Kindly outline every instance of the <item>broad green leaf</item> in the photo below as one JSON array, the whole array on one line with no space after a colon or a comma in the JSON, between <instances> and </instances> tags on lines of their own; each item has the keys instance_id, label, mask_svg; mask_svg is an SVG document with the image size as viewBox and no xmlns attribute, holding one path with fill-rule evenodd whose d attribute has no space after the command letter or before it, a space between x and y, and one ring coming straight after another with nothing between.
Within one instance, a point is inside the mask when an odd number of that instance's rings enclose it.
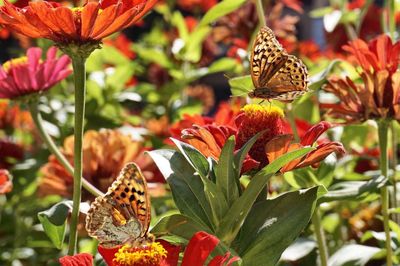
<instances>
[{"instance_id":1,"label":"broad green leaf","mask_svg":"<svg viewBox=\"0 0 400 266\"><path fill-rule=\"evenodd\" d=\"M236 177L239 178L243 162L246 156L251 148L257 140L265 131L261 131L255 135L244 144L235 155L234 158L234 165L236 172Z\"/></svg>"},{"instance_id":2,"label":"broad green leaf","mask_svg":"<svg viewBox=\"0 0 400 266\"><path fill-rule=\"evenodd\" d=\"M251 207L254 203L261 192L266 185L270 177L274 175L281 168L290 161L301 157L314 149L312 148L303 148L288 153L280 157L259 171L251 180L249 184L243 193L233 204L222 221L217 231L217 236L227 244L231 243L234 239L239 231L240 227L250 211Z\"/></svg>"},{"instance_id":3,"label":"broad green leaf","mask_svg":"<svg viewBox=\"0 0 400 266\"><path fill-rule=\"evenodd\" d=\"M355 181L341 182L334 185L330 187L328 192L318 200L319 203L345 199L348 200L352 199L354 200L358 199L362 197L366 194L371 194L371 192L375 192L386 184L387 180L384 176L379 176L367 181Z\"/></svg>"},{"instance_id":4,"label":"broad green leaf","mask_svg":"<svg viewBox=\"0 0 400 266\"><path fill-rule=\"evenodd\" d=\"M184 60L197 63L200 60L201 56L202 48L202 44L204 40L211 30L211 28L209 27L202 27L200 28L196 28L196 30L192 32L189 36L185 41L185 46L183 50L184 52Z\"/></svg>"},{"instance_id":5,"label":"broad green leaf","mask_svg":"<svg viewBox=\"0 0 400 266\"><path fill-rule=\"evenodd\" d=\"M199 174L204 179L208 178L209 168L210 168L207 160L197 149L190 145L173 138L171 138L171 139L181 152L186 159Z\"/></svg>"},{"instance_id":6,"label":"broad green leaf","mask_svg":"<svg viewBox=\"0 0 400 266\"><path fill-rule=\"evenodd\" d=\"M203 17L199 24L199 26L204 26L209 24L215 21L221 17L226 15L234 11L240 7L240 6L246 2L246 0L224 0L219 3L210 9Z\"/></svg>"},{"instance_id":7,"label":"broad green leaf","mask_svg":"<svg viewBox=\"0 0 400 266\"><path fill-rule=\"evenodd\" d=\"M231 88L231 92L233 96L242 96L247 95L250 91L254 90L254 86L250 75L245 76L237 77L229 79L229 84Z\"/></svg>"},{"instance_id":8,"label":"broad green leaf","mask_svg":"<svg viewBox=\"0 0 400 266\"><path fill-rule=\"evenodd\" d=\"M173 150L164 149L160 150L149 151L148 153L154 161L170 186L175 203L181 213L193 219L210 227L212 227L212 215L211 208L206 197L204 189L204 184L199 176L195 175L193 167L188 163L182 154Z\"/></svg>"},{"instance_id":9,"label":"broad green leaf","mask_svg":"<svg viewBox=\"0 0 400 266\"><path fill-rule=\"evenodd\" d=\"M145 60L152 62L154 62L167 69L172 68L173 64L170 60L168 56L161 50L154 48L149 48L138 44L134 44L133 47L134 47L134 51L138 54L139 57Z\"/></svg>"},{"instance_id":10,"label":"broad green leaf","mask_svg":"<svg viewBox=\"0 0 400 266\"><path fill-rule=\"evenodd\" d=\"M132 63L128 63L128 64L123 65L115 68L115 72L111 75L107 76L106 80L106 84L111 87L115 88L119 91L121 91L124 87L125 89L125 84L131 79L135 71L135 69Z\"/></svg>"},{"instance_id":11,"label":"broad green leaf","mask_svg":"<svg viewBox=\"0 0 400 266\"><path fill-rule=\"evenodd\" d=\"M119 50L112 46L107 45L103 45L102 49L98 49L94 51L88 59L86 63L86 67L88 72L99 71L103 71L104 69L104 65L107 64L111 64L115 66L121 66L126 65L131 63L129 58L122 54Z\"/></svg>"},{"instance_id":12,"label":"broad green leaf","mask_svg":"<svg viewBox=\"0 0 400 266\"><path fill-rule=\"evenodd\" d=\"M286 193L274 199L257 203L252 209L244 223L238 239L235 243L236 248L243 259L243 265L256 265L261 261L266 266L272 266L276 264L284 251L304 229L311 218L315 205L318 194L318 186L310 189L291 192Z\"/></svg>"},{"instance_id":13,"label":"broad green leaf","mask_svg":"<svg viewBox=\"0 0 400 266\"><path fill-rule=\"evenodd\" d=\"M180 38L185 39L188 37L188 31L185 20L180 12L177 11L173 13L171 23L178 29L179 35Z\"/></svg>"},{"instance_id":14,"label":"broad green leaf","mask_svg":"<svg viewBox=\"0 0 400 266\"><path fill-rule=\"evenodd\" d=\"M69 201L64 201L66 202L61 202L53 206L49 209L38 213L38 218L43 227L46 234L50 239L54 245L58 249L62 249L63 244L65 235L66 227L66 223L67 217L73 203Z\"/></svg>"},{"instance_id":15,"label":"broad green leaf","mask_svg":"<svg viewBox=\"0 0 400 266\"><path fill-rule=\"evenodd\" d=\"M329 258L328 262L328 266L363 266L377 254L381 251L381 249L374 247L355 244L349 244L351 245L346 245L341 248L337 251Z\"/></svg>"},{"instance_id":16,"label":"broad green leaf","mask_svg":"<svg viewBox=\"0 0 400 266\"><path fill-rule=\"evenodd\" d=\"M215 61L208 67L208 74L219 72L224 72L233 71L238 67L238 63L235 59L231 58L225 58L227 57L223 58L222 58Z\"/></svg>"},{"instance_id":17,"label":"broad green leaf","mask_svg":"<svg viewBox=\"0 0 400 266\"><path fill-rule=\"evenodd\" d=\"M204 192L210 206L212 214L212 221L215 226L217 226L220 220L227 210L228 209L228 205L222 190L221 188L217 187L217 185L210 180L208 176L209 174L209 165L207 159L196 149L192 146L178 140L172 138L172 140L188 161L194 168L199 174L202 179L204 186Z\"/></svg>"},{"instance_id":18,"label":"broad green leaf","mask_svg":"<svg viewBox=\"0 0 400 266\"><path fill-rule=\"evenodd\" d=\"M173 215L162 217L160 221L152 228L151 232L157 236L169 235L173 235L181 237L188 240L198 231L204 231L212 234L211 229L207 227L184 215L178 214L173 214Z\"/></svg>"},{"instance_id":19,"label":"broad green leaf","mask_svg":"<svg viewBox=\"0 0 400 266\"><path fill-rule=\"evenodd\" d=\"M234 164L234 149L235 143L234 136L231 136L225 143L225 145L223 146L219 160L215 170L216 180L217 187L222 190L225 196L227 202L229 206L239 197L239 192L237 184L237 179L235 175Z\"/></svg>"}]
</instances>

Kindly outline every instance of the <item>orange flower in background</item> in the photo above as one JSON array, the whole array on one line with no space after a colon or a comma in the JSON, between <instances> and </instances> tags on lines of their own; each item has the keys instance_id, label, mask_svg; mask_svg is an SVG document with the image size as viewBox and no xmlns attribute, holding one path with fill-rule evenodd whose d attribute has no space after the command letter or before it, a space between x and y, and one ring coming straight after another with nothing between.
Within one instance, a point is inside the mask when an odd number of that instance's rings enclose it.
<instances>
[{"instance_id":1,"label":"orange flower in background","mask_svg":"<svg viewBox=\"0 0 400 266\"><path fill-rule=\"evenodd\" d=\"M308 130L301 139L299 143L292 143L293 139L293 135L287 134L283 134L276 137L270 141L265 145L265 153L268 160L270 162L289 152L308 146L312 146L323 133L332 126L327 122L322 121ZM343 145L338 142L327 142L318 145L315 150L310 152L302 158L295 159L280 169L282 173L290 171L299 168L310 166L317 167L320 162L332 153L344 154L345 152Z\"/></svg>"},{"instance_id":2,"label":"orange flower in background","mask_svg":"<svg viewBox=\"0 0 400 266\"><path fill-rule=\"evenodd\" d=\"M29 112L20 109L19 105L11 105L8 100L3 100L5 101L0 101L0 129L13 129L11 130L19 129L30 132L34 131L35 127L33 121Z\"/></svg>"},{"instance_id":3,"label":"orange flower in background","mask_svg":"<svg viewBox=\"0 0 400 266\"><path fill-rule=\"evenodd\" d=\"M125 35L121 33L122 34L118 34L118 36L116 38L110 39L105 40L104 43L106 45L112 46L119 50L120 52L130 59L134 59L136 56L132 48L133 44L131 40Z\"/></svg>"},{"instance_id":4,"label":"orange flower in background","mask_svg":"<svg viewBox=\"0 0 400 266\"><path fill-rule=\"evenodd\" d=\"M145 148L143 147L142 142L136 141L129 136L122 133L117 130L105 130L97 131L91 130L84 133L83 144L83 175L89 182L102 191L106 191L107 189L118 175L121 168L128 162L134 161L141 169L149 182L164 182L163 178L150 158L144 155ZM72 177L55 158L54 156L50 156L49 161L40 170L42 177L39 187L39 194L42 195L56 194L64 196L69 196L72 190ZM71 136L65 139L62 152L72 165L73 162L74 148L73 144L74 138Z\"/></svg>"},{"instance_id":5,"label":"orange flower in background","mask_svg":"<svg viewBox=\"0 0 400 266\"><path fill-rule=\"evenodd\" d=\"M205 114L209 113L215 104L215 97L213 88L207 85L200 84L192 86L189 86L184 89L184 92L188 97L199 100L202 103L203 111Z\"/></svg>"},{"instance_id":6,"label":"orange flower in background","mask_svg":"<svg viewBox=\"0 0 400 266\"><path fill-rule=\"evenodd\" d=\"M58 43L65 44L71 43L80 44L91 42L100 42L102 38L106 37L135 23L149 11L155 4L157 0L107 0L91 2L86 2L82 7L74 8L70 8L54 2L41 1L29 2L28 6L21 8L16 7L6 0L4 0L4 6L0 7L0 23L10 29L32 38L45 38L50 39Z\"/></svg>"},{"instance_id":7,"label":"orange flower in background","mask_svg":"<svg viewBox=\"0 0 400 266\"><path fill-rule=\"evenodd\" d=\"M13 186L10 173L5 169L0 169L0 195L5 194L9 192L11 192Z\"/></svg>"},{"instance_id":8,"label":"orange flower in background","mask_svg":"<svg viewBox=\"0 0 400 266\"><path fill-rule=\"evenodd\" d=\"M347 77L345 79L334 77L329 78L324 90L331 92L339 98L340 102L332 104L322 104L321 107L328 110L328 115L338 118L342 118L349 122L364 121L370 119L390 118L400 120L400 71L397 70L400 62L400 42L392 43L390 38L386 35L381 35L368 43L358 39L343 48L351 54L362 70L360 74L364 84L359 84L354 82Z\"/></svg>"}]
</instances>

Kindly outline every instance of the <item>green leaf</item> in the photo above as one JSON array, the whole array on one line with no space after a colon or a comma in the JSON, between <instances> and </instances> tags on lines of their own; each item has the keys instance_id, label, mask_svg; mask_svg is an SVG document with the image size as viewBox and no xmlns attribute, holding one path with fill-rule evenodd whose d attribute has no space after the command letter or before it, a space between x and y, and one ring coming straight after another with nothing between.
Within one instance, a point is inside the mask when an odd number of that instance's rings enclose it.
<instances>
[{"instance_id":1,"label":"green leaf","mask_svg":"<svg viewBox=\"0 0 400 266\"><path fill-rule=\"evenodd\" d=\"M305 238L300 237L287 248L283 253L280 260L285 261L295 262L297 261L311 253L317 246L316 242L313 240Z\"/></svg>"},{"instance_id":2,"label":"green leaf","mask_svg":"<svg viewBox=\"0 0 400 266\"><path fill-rule=\"evenodd\" d=\"M212 211L205 194L204 184L199 176L195 175L193 167L188 163L182 154L173 150L163 149L148 152L148 153L154 161L170 186L175 203L181 213L193 219L210 227L212 227Z\"/></svg>"},{"instance_id":3,"label":"green leaf","mask_svg":"<svg viewBox=\"0 0 400 266\"><path fill-rule=\"evenodd\" d=\"M318 200L319 203L328 202L338 200L355 200L359 199L365 195L368 194L368 195L382 187L386 184L387 180L384 176L379 176L367 181L355 181L341 182L334 185L330 187L328 192Z\"/></svg>"},{"instance_id":4,"label":"green leaf","mask_svg":"<svg viewBox=\"0 0 400 266\"><path fill-rule=\"evenodd\" d=\"M224 57L213 62L208 68L208 74L219 72L221 72L234 71L238 66L238 64L236 60L232 58L228 58Z\"/></svg>"},{"instance_id":5,"label":"green leaf","mask_svg":"<svg viewBox=\"0 0 400 266\"><path fill-rule=\"evenodd\" d=\"M211 30L211 28L209 27L203 27L199 28L196 28L196 30L192 32L189 36L185 41L185 46L183 50L184 52L184 60L197 63L200 60L202 51L202 44L204 40Z\"/></svg>"},{"instance_id":6,"label":"green leaf","mask_svg":"<svg viewBox=\"0 0 400 266\"><path fill-rule=\"evenodd\" d=\"M222 149L220 157L217 165L215 170L216 180L217 187L222 190L226 200L230 207L231 203L239 197L239 192L237 184L237 178L235 177L234 162L233 163L234 157L234 149L235 143L234 136L228 137L228 139Z\"/></svg>"},{"instance_id":7,"label":"green leaf","mask_svg":"<svg viewBox=\"0 0 400 266\"><path fill-rule=\"evenodd\" d=\"M334 10L333 7L329 6L327 7L325 7L312 10L309 14L310 14L310 17L315 18L319 18L331 13Z\"/></svg>"},{"instance_id":8,"label":"green leaf","mask_svg":"<svg viewBox=\"0 0 400 266\"><path fill-rule=\"evenodd\" d=\"M171 138L171 139L181 152L184 156L186 159L199 174L202 178L208 178L209 168L210 168L207 160L197 149L190 145L173 138Z\"/></svg>"},{"instance_id":9,"label":"green leaf","mask_svg":"<svg viewBox=\"0 0 400 266\"><path fill-rule=\"evenodd\" d=\"M355 244L349 244L351 245L346 245L341 248L333 254L330 258L328 262L329 266L362 266L364 265L377 254L381 251L381 249L374 247L367 246Z\"/></svg>"},{"instance_id":10,"label":"green leaf","mask_svg":"<svg viewBox=\"0 0 400 266\"><path fill-rule=\"evenodd\" d=\"M254 90L254 86L250 75L245 76L237 77L229 79L229 84L231 88L231 92L233 96L240 96L247 95L250 91Z\"/></svg>"},{"instance_id":11,"label":"green leaf","mask_svg":"<svg viewBox=\"0 0 400 266\"><path fill-rule=\"evenodd\" d=\"M212 234L212 231L207 227L184 215L178 214L173 214L173 215L162 217L160 221L152 228L151 232L157 236L168 235L173 235L181 237L188 240L198 231L204 231Z\"/></svg>"},{"instance_id":12,"label":"green leaf","mask_svg":"<svg viewBox=\"0 0 400 266\"><path fill-rule=\"evenodd\" d=\"M138 44L134 44L133 46L134 50L138 55L141 58L148 61L153 62L154 62L167 69L171 68L173 67L173 63L171 62L169 57L161 50L154 48L149 48Z\"/></svg>"},{"instance_id":13,"label":"green leaf","mask_svg":"<svg viewBox=\"0 0 400 266\"><path fill-rule=\"evenodd\" d=\"M217 236L223 241L228 244L231 243L238 233L243 222L246 218L258 196L266 185L270 177L271 177L281 168L290 161L301 157L314 149L312 148L302 148L283 155L259 171L252 179L240 198L235 201L222 221L217 231Z\"/></svg>"},{"instance_id":14,"label":"green leaf","mask_svg":"<svg viewBox=\"0 0 400 266\"><path fill-rule=\"evenodd\" d=\"M234 158L234 165L236 172L236 176L239 177L241 170L243 162L246 156L251 148L257 140L265 131L260 131L262 132L259 132L246 142L235 155Z\"/></svg>"},{"instance_id":15,"label":"green leaf","mask_svg":"<svg viewBox=\"0 0 400 266\"><path fill-rule=\"evenodd\" d=\"M176 145L188 161L194 168L199 174L202 179L204 186L204 192L211 209L213 225L217 226L220 220L228 209L228 205L223 192L221 188L217 187L216 184L211 181L208 176L209 174L209 164L206 158L196 149L192 146L178 140L171 138Z\"/></svg>"},{"instance_id":16,"label":"green leaf","mask_svg":"<svg viewBox=\"0 0 400 266\"><path fill-rule=\"evenodd\" d=\"M307 225L312 215L315 205L318 193L318 186L310 189L285 193L274 199L257 203L252 209L243 225L239 239L234 243L239 246L237 249L242 258L245 265L257 265L257 262L262 261L264 266L272 266L276 264L284 250L294 241Z\"/></svg>"},{"instance_id":17,"label":"green leaf","mask_svg":"<svg viewBox=\"0 0 400 266\"><path fill-rule=\"evenodd\" d=\"M50 239L54 245L58 249L62 249L63 244L65 235L66 227L66 223L67 217L69 212L72 207L72 201L65 201L57 204L53 206L49 209L38 213L38 218L43 227L46 234Z\"/></svg>"},{"instance_id":18,"label":"green leaf","mask_svg":"<svg viewBox=\"0 0 400 266\"><path fill-rule=\"evenodd\" d=\"M240 7L240 6L246 2L246 0L224 0L219 3L210 9L203 17L199 24L199 26L204 26L209 24L215 21L219 18L228 14L234 11Z\"/></svg>"},{"instance_id":19,"label":"green leaf","mask_svg":"<svg viewBox=\"0 0 400 266\"><path fill-rule=\"evenodd\" d=\"M173 13L171 23L178 29L179 35L180 38L185 39L188 37L188 30L184 19L181 13L177 11Z\"/></svg>"}]
</instances>

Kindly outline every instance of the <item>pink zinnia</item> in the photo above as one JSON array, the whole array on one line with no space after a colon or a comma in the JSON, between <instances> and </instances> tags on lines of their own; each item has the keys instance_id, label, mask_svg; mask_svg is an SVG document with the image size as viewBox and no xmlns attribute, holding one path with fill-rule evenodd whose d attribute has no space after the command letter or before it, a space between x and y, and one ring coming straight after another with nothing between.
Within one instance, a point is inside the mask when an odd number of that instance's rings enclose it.
<instances>
[{"instance_id":1,"label":"pink zinnia","mask_svg":"<svg viewBox=\"0 0 400 266\"><path fill-rule=\"evenodd\" d=\"M38 93L49 90L53 86L71 74L71 70L67 67L70 63L70 59L65 55L57 59L56 54L57 50L54 46L50 48L47 53L47 59L41 61L42 49L35 47L27 50L27 56L11 60L0 66L0 98L7 98L11 99L33 93Z\"/></svg>"}]
</instances>

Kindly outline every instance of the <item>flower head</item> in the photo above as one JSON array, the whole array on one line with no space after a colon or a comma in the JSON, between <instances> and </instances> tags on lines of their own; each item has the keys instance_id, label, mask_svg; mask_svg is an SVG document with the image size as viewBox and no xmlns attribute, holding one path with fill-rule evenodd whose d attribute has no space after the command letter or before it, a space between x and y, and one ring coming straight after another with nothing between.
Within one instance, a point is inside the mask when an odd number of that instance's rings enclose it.
<instances>
[{"instance_id":1,"label":"flower head","mask_svg":"<svg viewBox=\"0 0 400 266\"><path fill-rule=\"evenodd\" d=\"M47 52L47 58L43 61L41 60L42 50L36 47L28 49L26 57L23 57L11 60L3 64L0 68L0 98L7 98L12 99L29 94L42 92L46 91L69 75L71 71L68 67L70 61L68 57L64 55L57 59L56 56L57 49L55 47L51 47Z\"/></svg>"},{"instance_id":2,"label":"flower head","mask_svg":"<svg viewBox=\"0 0 400 266\"><path fill-rule=\"evenodd\" d=\"M11 191L13 186L10 173L5 169L0 169L0 195L7 193Z\"/></svg>"},{"instance_id":3,"label":"flower head","mask_svg":"<svg viewBox=\"0 0 400 266\"><path fill-rule=\"evenodd\" d=\"M47 38L61 44L76 43L80 44L94 42L98 42L102 39L135 23L148 12L156 2L156 0L119 0L87 1L82 7L74 8L70 8L54 2L40 1L31 1L28 6L21 8L15 6L5 0L4 5L0 9L0 23L9 28L17 32L32 38Z\"/></svg>"},{"instance_id":4,"label":"flower head","mask_svg":"<svg viewBox=\"0 0 400 266\"><path fill-rule=\"evenodd\" d=\"M159 182L163 180L150 158L144 156L144 148L141 142L133 140L130 136L124 134L117 130L105 130L99 131L89 130L84 134L83 143L83 176L91 183L102 191L106 191L107 189L118 175L121 168L128 162L134 161L140 166L147 179L152 182ZM43 195L54 194L59 194L65 196L70 195L72 188L72 177L57 160L54 156L50 156L49 161L40 170L42 177L39 187L39 194ZM71 136L65 139L62 152L67 159L72 163L74 154L74 138Z\"/></svg>"},{"instance_id":5,"label":"flower head","mask_svg":"<svg viewBox=\"0 0 400 266\"><path fill-rule=\"evenodd\" d=\"M8 169L9 168L17 162L23 159L24 155L24 151L23 147L18 144L15 143L8 139L0 139L0 168Z\"/></svg>"},{"instance_id":6,"label":"flower head","mask_svg":"<svg viewBox=\"0 0 400 266\"><path fill-rule=\"evenodd\" d=\"M343 48L351 53L362 70L360 74L363 84L355 83L349 77L344 78L332 77L328 79L328 83L324 88L326 91L331 92L339 98L340 102L332 104L322 104L321 107L328 110L328 114L338 118L342 118L349 122L358 122L370 119L375 119L386 118L400 120L400 71L397 70L400 62L400 42L393 44L388 36L382 35L367 44L359 38Z\"/></svg>"},{"instance_id":7,"label":"flower head","mask_svg":"<svg viewBox=\"0 0 400 266\"><path fill-rule=\"evenodd\" d=\"M271 162L283 155L289 152L308 146L312 146L323 133L331 127L331 124L323 121L315 125L307 131L301 139L299 143L292 143L293 139L293 135L285 134L280 135L269 141L265 146L265 152L269 162ZM290 162L280 169L282 173L295 169L310 166L316 167L320 162L333 152L341 154L345 152L343 145L340 142L328 142L320 144L316 147L316 149L310 152L301 158L296 159Z\"/></svg>"},{"instance_id":8,"label":"flower head","mask_svg":"<svg viewBox=\"0 0 400 266\"><path fill-rule=\"evenodd\" d=\"M266 130L258 139L249 152L250 156L257 161L261 162L261 166L265 166L267 162L264 149L267 142L276 136L283 133L283 119L284 115L282 110L280 108L273 106L263 106L255 104L251 104L245 106L235 120L238 131L236 139L236 146L241 147L254 136L259 132Z\"/></svg>"}]
</instances>

